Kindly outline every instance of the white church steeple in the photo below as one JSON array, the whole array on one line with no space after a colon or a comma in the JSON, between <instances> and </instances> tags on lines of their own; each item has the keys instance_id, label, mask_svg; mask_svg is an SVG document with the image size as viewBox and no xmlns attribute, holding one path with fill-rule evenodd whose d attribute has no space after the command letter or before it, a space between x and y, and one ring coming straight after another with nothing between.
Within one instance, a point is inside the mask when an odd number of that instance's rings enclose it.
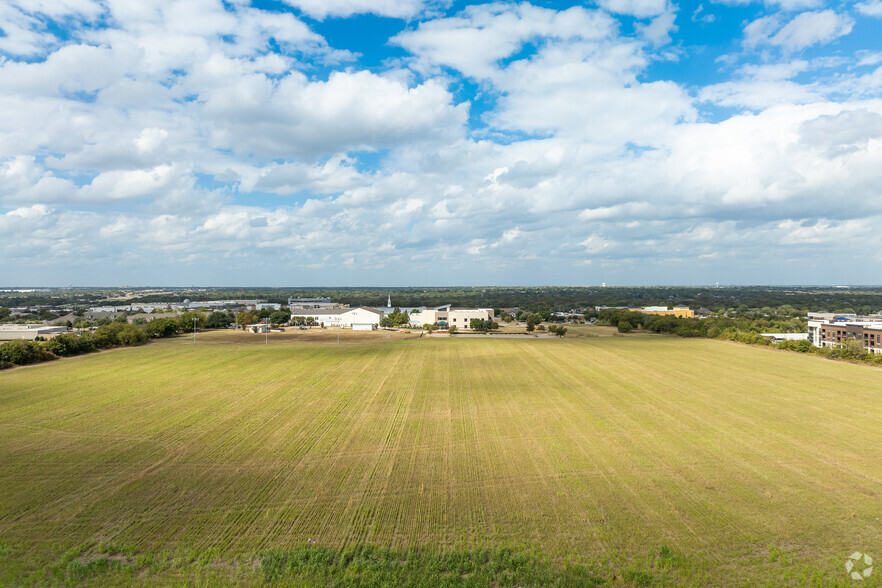
<instances>
[{"instance_id":1,"label":"white church steeple","mask_svg":"<svg viewBox=\"0 0 882 588\"><path fill-rule=\"evenodd\" d=\"M387 308L392 308L391 297L391 292L388 297L387 304Z\"/></svg>"}]
</instances>

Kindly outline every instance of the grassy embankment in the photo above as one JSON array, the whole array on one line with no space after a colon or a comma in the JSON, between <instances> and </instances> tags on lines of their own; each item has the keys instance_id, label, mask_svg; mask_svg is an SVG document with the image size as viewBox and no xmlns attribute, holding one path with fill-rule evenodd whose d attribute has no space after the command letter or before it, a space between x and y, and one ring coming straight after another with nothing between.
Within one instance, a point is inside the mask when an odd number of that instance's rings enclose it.
<instances>
[{"instance_id":1,"label":"grassy embankment","mask_svg":"<svg viewBox=\"0 0 882 588\"><path fill-rule=\"evenodd\" d=\"M164 341L0 373L0 584L31 582L143 582L287 580L294 584L341 582L514 584L705 585L782 584L851 585L842 564L854 550L882 557L882 370L724 342L647 336L593 337L610 331L585 326L564 339L406 339L403 334L345 333L339 346L333 333L293 332L269 337L221 332ZM878 572L862 585L880 585Z\"/></svg>"}]
</instances>

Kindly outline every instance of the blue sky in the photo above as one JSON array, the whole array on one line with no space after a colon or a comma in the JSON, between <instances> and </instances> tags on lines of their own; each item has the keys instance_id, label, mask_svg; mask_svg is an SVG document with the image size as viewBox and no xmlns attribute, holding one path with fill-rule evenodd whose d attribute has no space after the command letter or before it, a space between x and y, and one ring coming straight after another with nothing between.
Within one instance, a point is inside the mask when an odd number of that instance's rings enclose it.
<instances>
[{"instance_id":1,"label":"blue sky","mask_svg":"<svg viewBox=\"0 0 882 588\"><path fill-rule=\"evenodd\" d=\"M882 1L724 0L676 3L665 0L552 1L475 3L427 0L6 0L0 11L0 285L351 285L834 284L879 284L882 270Z\"/></svg>"}]
</instances>

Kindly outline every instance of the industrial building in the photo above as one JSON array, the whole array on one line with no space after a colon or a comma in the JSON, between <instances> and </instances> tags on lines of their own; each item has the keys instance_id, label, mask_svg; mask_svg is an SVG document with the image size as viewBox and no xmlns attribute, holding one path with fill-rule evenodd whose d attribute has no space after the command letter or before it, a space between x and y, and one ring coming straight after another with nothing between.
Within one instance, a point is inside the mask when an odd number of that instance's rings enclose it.
<instances>
[{"instance_id":1,"label":"industrial building","mask_svg":"<svg viewBox=\"0 0 882 588\"><path fill-rule=\"evenodd\" d=\"M314 297L310 298L302 297L297 298L289 297L288 300L288 306L292 311L296 309L310 309L333 308L349 308L349 304L343 304L332 302L330 297Z\"/></svg>"},{"instance_id":2,"label":"industrial building","mask_svg":"<svg viewBox=\"0 0 882 588\"><path fill-rule=\"evenodd\" d=\"M60 334L67 332L67 326L49 326L40 324L22 325L13 325L0 325L0 340L33 340L39 336L48 339Z\"/></svg>"}]
</instances>

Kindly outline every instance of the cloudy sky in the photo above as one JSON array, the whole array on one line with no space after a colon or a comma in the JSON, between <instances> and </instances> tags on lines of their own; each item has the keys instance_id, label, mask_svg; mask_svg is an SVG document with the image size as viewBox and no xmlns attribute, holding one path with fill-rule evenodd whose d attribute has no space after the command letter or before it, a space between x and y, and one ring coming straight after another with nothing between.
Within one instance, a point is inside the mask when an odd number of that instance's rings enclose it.
<instances>
[{"instance_id":1,"label":"cloudy sky","mask_svg":"<svg viewBox=\"0 0 882 588\"><path fill-rule=\"evenodd\" d=\"M387 285L798 284L882 284L882 0L825 2L821 0L618 0L469 3L439 0L1 0L0 22L0 285Z\"/></svg>"}]
</instances>

